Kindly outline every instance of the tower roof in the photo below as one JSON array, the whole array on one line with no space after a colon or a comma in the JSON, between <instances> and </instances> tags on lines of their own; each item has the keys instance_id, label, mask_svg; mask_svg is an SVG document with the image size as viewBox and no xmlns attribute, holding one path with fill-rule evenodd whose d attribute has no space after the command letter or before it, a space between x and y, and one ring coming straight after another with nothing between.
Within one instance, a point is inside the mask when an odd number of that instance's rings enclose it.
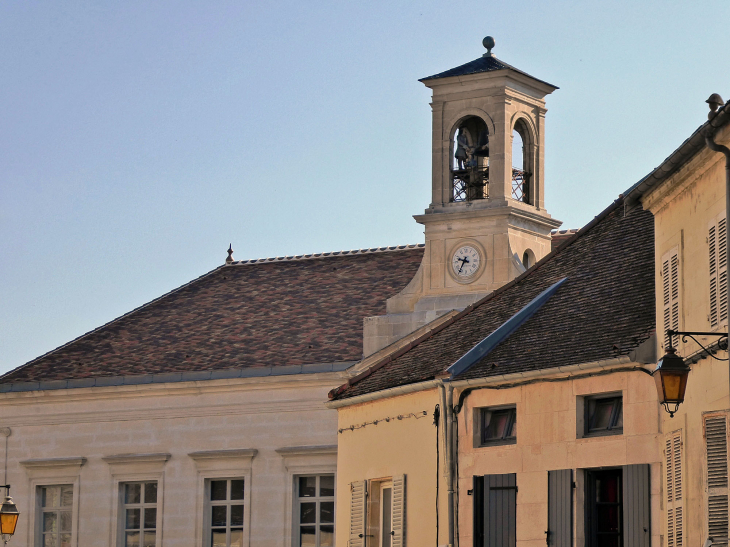
<instances>
[{"instance_id":1,"label":"tower roof","mask_svg":"<svg viewBox=\"0 0 730 547\"><path fill-rule=\"evenodd\" d=\"M485 54L484 56L467 63L437 74L423 78L418 80L424 83L431 80L482 73L504 70L510 70L518 73L557 89L558 87L543 80L537 78L498 59L491 54Z\"/></svg>"}]
</instances>

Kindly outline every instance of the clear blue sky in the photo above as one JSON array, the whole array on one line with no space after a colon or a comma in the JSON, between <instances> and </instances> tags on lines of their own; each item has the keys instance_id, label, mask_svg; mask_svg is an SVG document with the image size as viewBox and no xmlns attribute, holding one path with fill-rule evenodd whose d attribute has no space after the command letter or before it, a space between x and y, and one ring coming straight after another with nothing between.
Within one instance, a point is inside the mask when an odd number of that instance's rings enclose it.
<instances>
[{"instance_id":1,"label":"clear blue sky","mask_svg":"<svg viewBox=\"0 0 730 547\"><path fill-rule=\"evenodd\" d=\"M85 2L34 2L10 0L0 3L0 303L0 373L22 364L222 264L230 242L238 259L422 242L422 228L411 218L428 206L430 177L430 93L417 79L475 59L484 52L480 42L487 33L496 37L495 56L561 88L548 98L546 129L546 191L548 211L570 228L582 226L623 191L654 168L706 119L705 99L714 91L730 99L728 1L669 2L487 1L353 2L349 1Z\"/></svg>"}]
</instances>

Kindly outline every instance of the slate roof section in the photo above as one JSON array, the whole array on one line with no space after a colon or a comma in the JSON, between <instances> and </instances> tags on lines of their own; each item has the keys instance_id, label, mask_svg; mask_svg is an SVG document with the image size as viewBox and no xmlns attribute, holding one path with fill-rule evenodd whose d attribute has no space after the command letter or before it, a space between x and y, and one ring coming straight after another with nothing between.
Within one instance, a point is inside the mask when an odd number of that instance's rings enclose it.
<instances>
[{"instance_id":1,"label":"slate roof section","mask_svg":"<svg viewBox=\"0 0 730 547\"><path fill-rule=\"evenodd\" d=\"M635 208L624 214L623 197L619 199L600 215L524 274L463 311L454 321L403 353L377 364L331 393L335 399L344 399L389 388L432 380L443 376L447 368L546 289L563 278L568 279L535 314L481 360L453 379L479 378L590 362L627 355L651 336L655 329L654 255L654 235L653 218L650 212Z\"/></svg>"},{"instance_id":2,"label":"slate roof section","mask_svg":"<svg viewBox=\"0 0 730 547\"><path fill-rule=\"evenodd\" d=\"M484 55L484 56L459 66L437 74L420 79L420 83L432 80L458 76L463 76L480 73L492 72L502 70L511 70L543 83L556 89L560 88L543 80L541 80L498 59L492 55Z\"/></svg>"},{"instance_id":3,"label":"slate roof section","mask_svg":"<svg viewBox=\"0 0 730 547\"><path fill-rule=\"evenodd\" d=\"M0 384L56 381L111 377L141 377L145 375L168 375L223 371L227 374L233 369L262 369L262 375L269 375L268 369L303 370L312 364L352 362L362 359L363 317L384 314L386 299L398 293L414 276L422 260L424 245L404 246L236 262L219 268L115 320L0 377ZM238 373L242 376L258 375Z\"/></svg>"}]
</instances>

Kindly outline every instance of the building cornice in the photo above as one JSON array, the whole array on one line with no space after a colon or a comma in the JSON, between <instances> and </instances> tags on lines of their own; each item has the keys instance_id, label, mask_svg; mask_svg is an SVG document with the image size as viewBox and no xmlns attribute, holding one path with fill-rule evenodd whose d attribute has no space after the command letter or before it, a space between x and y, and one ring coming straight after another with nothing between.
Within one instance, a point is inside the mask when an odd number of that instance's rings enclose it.
<instances>
[{"instance_id":1,"label":"building cornice","mask_svg":"<svg viewBox=\"0 0 730 547\"><path fill-rule=\"evenodd\" d=\"M31 459L18 462L25 468L46 468L69 467L82 467L87 461L85 457L65 457L63 458Z\"/></svg>"},{"instance_id":2,"label":"building cornice","mask_svg":"<svg viewBox=\"0 0 730 547\"><path fill-rule=\"evenodd\" d=\"M259 450L252 448L245 449L231 449L221 450L201 451L189 453L188 456L196 462L210 460L248 459L249 460L253 459L257 454Z\"/></svg>"},{"instance_id":3,"label":"building cornice","mask_svg":"<svg viewBox=\"0 0 730 547\"><path fill-rule=\"evenodd\" d=\"M136 454L121 454L101 457L102 460L109 464L147 463L163 463L167 461L171 458L171 454L167 453L138 453Z\"/></svg>"}]
</instances>

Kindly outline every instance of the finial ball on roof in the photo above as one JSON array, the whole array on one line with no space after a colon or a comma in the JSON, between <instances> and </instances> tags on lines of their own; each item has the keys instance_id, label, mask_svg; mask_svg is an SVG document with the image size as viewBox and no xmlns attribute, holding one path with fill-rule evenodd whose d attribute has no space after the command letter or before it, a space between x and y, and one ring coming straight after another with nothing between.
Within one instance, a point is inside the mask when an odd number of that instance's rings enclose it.
<instances>
[{"instance_id":1,"label":"finial ball on roof","mask_svg":"<svg viewBox=\"0 0 730 547\"><path fill-rule=\"evenodd\" d=\"M483 40L482 45L488 50L487 53L491 55L491 49L495 47L495 41L493 37L491 36L486 36Z\"/></svg>"}]
</instances>

